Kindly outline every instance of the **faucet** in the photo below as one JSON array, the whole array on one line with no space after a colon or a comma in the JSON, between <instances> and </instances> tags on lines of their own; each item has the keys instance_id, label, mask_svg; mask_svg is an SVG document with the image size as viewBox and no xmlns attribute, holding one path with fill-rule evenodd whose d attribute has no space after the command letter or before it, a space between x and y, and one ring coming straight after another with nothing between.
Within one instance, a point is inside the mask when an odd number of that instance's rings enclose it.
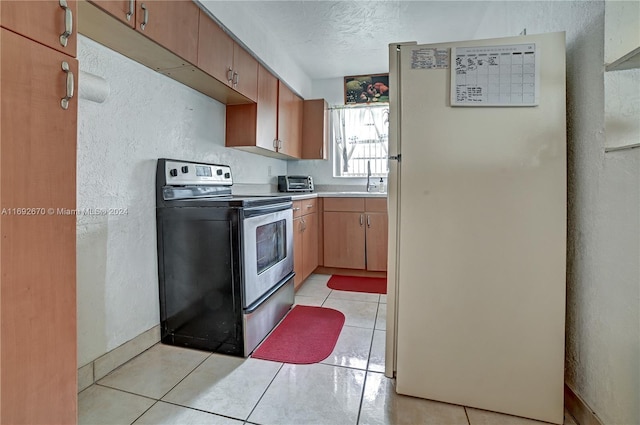
<instances>
[{"instance_id":1,"label":"faucet","mask_svg":"<svg viewBox=\"0 0 640 425\"><path fill-rule=\"evenodd\" d=\"M367 164L367 182L366 191L369 192L371 191L372 187L375 187L370 183L371 171L370 161L368 159Z\"/></svg>"}]
</instances>

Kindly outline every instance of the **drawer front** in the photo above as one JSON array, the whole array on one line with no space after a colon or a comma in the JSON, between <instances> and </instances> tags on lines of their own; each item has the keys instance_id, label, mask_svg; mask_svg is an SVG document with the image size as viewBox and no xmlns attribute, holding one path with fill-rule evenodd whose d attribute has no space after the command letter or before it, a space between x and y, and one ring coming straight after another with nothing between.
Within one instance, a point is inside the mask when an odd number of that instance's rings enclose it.
<instances>
[{"instance_id":1,"label":"drawer front","mask_svg":"<svg viewBox=\"0 0 640 425\"><path fill-rule=\"evenodd\" d=\"M335 198L324 198L324 211L339 211L364 212L365 202L365 198L348 198L339 197Z\"/></svg>"},{"instance_id":2,"label":"drawer front","mask_svg":"<svg viewBox=\"0 0 640 425\"><path fill-rule=\"evenodd\" d=\"M365 211L370 212L380 212L387 213L387 198L365 198Z\"/></svg>"},{"instance_id":3,"label":"drawer front","mask_svg":"<svg viewBox=\"0 0 640 425\"><path fill-rule=\"evenodd\" d=\"M302 215L302 208L303 204L301 203L304 202L299 200L297 201L293 201L293 207L292 205L293 211L293 216L294 218L301 217Z\"/></svg>"},{"instance_id":4,"label":"drawer front","mask_svg":"<svg viewBox=\"0 0 640 425\"><path fill-rule=\"evenodd\" d=\"M301 201L301 211L302 215L310 214L313 213L317 212L317 198L310 198L312 199L307 199L299 201L300 203Z\"/></svg>"}]
</instances>

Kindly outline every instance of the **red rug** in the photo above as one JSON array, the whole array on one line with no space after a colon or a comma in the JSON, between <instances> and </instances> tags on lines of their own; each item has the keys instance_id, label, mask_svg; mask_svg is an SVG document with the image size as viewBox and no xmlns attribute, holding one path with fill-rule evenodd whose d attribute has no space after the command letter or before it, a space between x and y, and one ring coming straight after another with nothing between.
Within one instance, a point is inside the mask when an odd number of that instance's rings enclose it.
<instances>
[{"instance_id":1,"label":"red rug","mask_svg":"<svg viewBox=\"0 0 640 425\"><path fill-rule=\"evenodd\" d=\"M361 277L351 276L333 275L328 282L327 286L332 289L346 291L383 294L387 294L387 279L383 278Z\"/></svg>"},{"instance_id":2,"label":"red rug","mask_svg":"<svg viewBox=\"0 0 640 425\"><path fill-rule=\"evenodd\" d=\"M344 314L336 310L328 308L296 305L285 318L253 353L251 357L261 359L294 364L308 364L320 362L329 356L333 350L339 336L345 320Z\"/></svg>"}]
</instances>

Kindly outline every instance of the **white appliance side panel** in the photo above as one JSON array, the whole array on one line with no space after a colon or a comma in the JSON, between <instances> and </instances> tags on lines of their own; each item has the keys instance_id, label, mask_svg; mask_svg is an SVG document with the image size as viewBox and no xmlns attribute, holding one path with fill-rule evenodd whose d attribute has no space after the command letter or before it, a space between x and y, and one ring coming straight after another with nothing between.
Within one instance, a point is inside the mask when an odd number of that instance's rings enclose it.
<instances>
[{"instance_id":1,"label":"white appliance side panel","mask_svg":"<svg viewBox=\"0 0 640 425\"><path fill-rule=\"evenodd\" d=\"M535 42L540 61L540 104L535 107L451 108L449 103L450 69L411 69L412 46L402 46L401 58L400 122L402 154L399 211L398 309L397 314L397 389L399 393L512 414L557 423L563 422L566 236L566 132L565 109L565 54L564 33L536 35L415 47L444 47Z\"/></svg>"}]
</instances>

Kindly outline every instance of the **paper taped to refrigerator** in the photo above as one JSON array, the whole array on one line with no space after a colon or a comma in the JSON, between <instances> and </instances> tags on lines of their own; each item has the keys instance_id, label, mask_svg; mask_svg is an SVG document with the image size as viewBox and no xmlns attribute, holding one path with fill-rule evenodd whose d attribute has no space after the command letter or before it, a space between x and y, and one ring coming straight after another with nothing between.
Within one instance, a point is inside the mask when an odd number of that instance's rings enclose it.
<instances>
[{"instance_id":1,"label":"paper taped to refrigerator","mask_svg":"<svg viewBox=\"0 0 640 425\"><path fill-rule=\"evenodd\" d=\"M538 106L539 92L539 66L535 43L511 45L468 47L452 48L451 106Z\"/></svg>"},{"instance_id":2,"label":"paper taped to refrigerator","mask_svg":"<svg viewBox=\"0 0 640 425\"><path fill-rule=\"evenodd\" d=\"M419 49L412 49L412 58L411 65L412 69L449 69L449 49L423 48Z\"/></svg>"}]
</instances>

